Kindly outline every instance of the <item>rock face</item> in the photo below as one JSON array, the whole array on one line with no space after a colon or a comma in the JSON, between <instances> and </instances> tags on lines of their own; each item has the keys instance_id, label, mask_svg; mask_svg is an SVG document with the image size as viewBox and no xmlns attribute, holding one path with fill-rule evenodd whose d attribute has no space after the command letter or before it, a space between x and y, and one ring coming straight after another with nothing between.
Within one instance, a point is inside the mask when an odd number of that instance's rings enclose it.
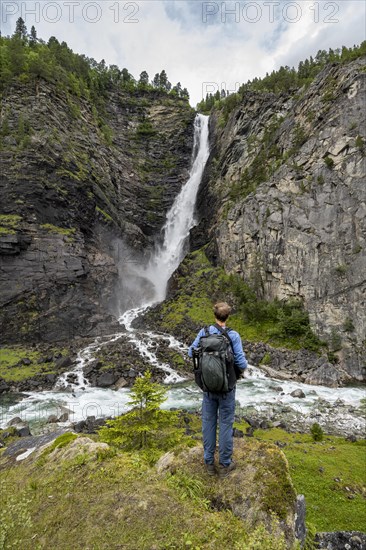
<instances>
[{"instance_id":1,"label":"rock face","mask_svg":"<svg viewBox=\"0 0 366 550\"><path fill-rule=\"evenodd\" d=\"M336 355L342 368L354 379L365 380L366 296L366 200L365 176L366 172L365 115L366 74L363 69L366 60L360 59L346 65L329 65L307 89L282 95L246 92L240 105L232 112L224 125L214 116L211 121L214 144L208 171L200 190L199 207L201 224L193 236L193 246L201 244L198 235L207 232L211 240L212 258L229 272L238 274L256 289L258 296L268 299L300 299L309 313L312 327L321 339L325 340Z\"/></svg>"},{"instance_id":2,"label":"rock face","mask_svg":"<svg viewBox=\"0 0 366 550\"><path fill-rule=\"evenodd\" d=\"M117 281L123 280L123 271L134 255L151 248L165 220L165 214L188 175L193 142L193 125L194 113L186 101L171 98L161 93L110 91L106 100L103 121L88 100L56 89L50 84L42 83L37 91L30 85L9 89L2 99L1 122L6 126L8 135L4 138L0 152L1 172L0 203L0 315L1 329L0 342L65 340L77 335L87 336L117 330L115 320L108 313L118 311L120 305L116 297Z\"/></svg>"}]
</instances>

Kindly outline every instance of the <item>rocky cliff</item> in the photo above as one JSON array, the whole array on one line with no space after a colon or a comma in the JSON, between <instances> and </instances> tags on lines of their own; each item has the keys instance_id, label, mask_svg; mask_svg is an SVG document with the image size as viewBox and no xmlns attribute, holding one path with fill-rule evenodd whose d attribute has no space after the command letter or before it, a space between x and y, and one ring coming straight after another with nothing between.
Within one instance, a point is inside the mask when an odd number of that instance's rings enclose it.
<instances>
[{"instance_id":1,"label":"rocky cliff","mask_svg":"<svg viewBox=\"0 0 366 550\"><path fill-rule=\"evenodd\" d=\"M211 118L212 152L208 171L201 187L198 205L201 221L193 236L193 247L202 246L202 235L206 233L211 244L211 257L229 273L237 273L256 290L258 296L267 299L300 299L309 313L311 324L319 337L327 342L336 359L357 380L365 379L366 351L366 276L365 101L366 85L365 58L344 65L336 64L327 66L307 88L280 94L244 92L241 102L226 119L218 109Z\"/></svg>"},{"instance_id":2,"label":"rocky cliff","mask_svg":"<svg viewBox=\"0 0 366 550\"><path fill-rule=\"evenodd\" d=\"M117 311L120 305L115 295L118 281L122 280L124 267L138 252L147 254L156 239L175 196L187 178L193 144L193 125L194 113L187 101L170 97L160 92L109 90L102 115L89 100L40 80L37 85L19 84L8 89L2 96L1 117L0 259L0 304L1 342L63 340L78 335L87 336L114 329L115 319L108 314Z\"/></svg>"}]
</instances>

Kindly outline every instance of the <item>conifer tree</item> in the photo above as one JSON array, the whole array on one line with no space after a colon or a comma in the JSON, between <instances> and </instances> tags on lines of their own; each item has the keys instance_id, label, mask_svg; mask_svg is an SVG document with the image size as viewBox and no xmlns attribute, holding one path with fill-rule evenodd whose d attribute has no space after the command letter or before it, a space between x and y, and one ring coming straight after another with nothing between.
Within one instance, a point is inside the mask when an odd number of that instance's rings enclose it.
<instances>
[{"instance_id":1,"label":"conifer tree","mask_svg":"<svg viewBox=\"0 0 366 550\"><path fill-rule=\"evenodd\" d=\"M37 38L37 34L34 24L31 28L31 30L29 40L30 44L32 45L36 44L38 40Z\"/></svg>"},{"instance_id":2,"label":"conifer tree","mask_svg":"<svg viewBox=\"0 0 366 550\"><path fill-rule=\"evenodd\" d=\"M128 403L134 407L131 411L117 419L108 421L106 426L99 431L100 439L109 443L127 450L160 449L166 449L175 444L182 438L182 430L177 425L178 418L176 412L163 410L159 407L166 399L167 390L161 385L151 380L151 371L146 371L144 375L136 379L131 391L131 396Z\"/></svg>"},{"instance_id":3,"label":"conifer tree","mask_svg":"<svg viewBox=\"0 0 366 550\"><path fill-rule=\"evenodd\" d=\"M27 38L27 28L24 21L20 16L16 22L15 35L23 39Z\"/></svg>"},{"instance_id":4,"label":"conifer tree","mask_svg":"<svg viewBox=\"0 0 366 550\"><path fill-rule=\"evenodd\" d=\"M146 71L142 71L139 78L138 85L143 88L147 87L149 83L149 76L147 72Z\"/></svg>"}]
</instances>

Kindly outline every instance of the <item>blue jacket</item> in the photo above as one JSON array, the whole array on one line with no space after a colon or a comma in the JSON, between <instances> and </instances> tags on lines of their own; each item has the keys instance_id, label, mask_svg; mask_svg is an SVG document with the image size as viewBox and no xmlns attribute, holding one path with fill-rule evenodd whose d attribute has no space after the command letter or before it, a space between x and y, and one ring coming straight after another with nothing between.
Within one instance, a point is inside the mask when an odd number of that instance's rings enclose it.
<instances>
[{"instance_id":1,"label":"blue jacket","mask_svg":"<svg viewBox=\"0 0 366 550\"><path fill-rule=\"evenodd\" d=\"M246 369L248 365L243 349L240 335L236 331L229 329L228 333L232 342L233 348L235 365L241 369ZM199 332L196 338L192 344L189 348L188 353L189 356L192 357L192 349L198 347L199 343L201 337L205 335L205 330L203 327ZM220 331L216 327L211 325L208 328L210 334L220 334Z\"/></svg>"}]
</instances>

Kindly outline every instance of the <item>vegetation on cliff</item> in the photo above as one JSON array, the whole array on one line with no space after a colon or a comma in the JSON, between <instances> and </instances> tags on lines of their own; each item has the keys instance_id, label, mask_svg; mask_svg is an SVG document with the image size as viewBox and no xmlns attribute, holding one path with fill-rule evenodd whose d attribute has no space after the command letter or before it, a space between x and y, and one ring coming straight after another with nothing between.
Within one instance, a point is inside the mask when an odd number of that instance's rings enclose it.
<instances>
[{"instance_id":1,"label":"vegetation on cliff","mask_svg":"<svg viewBox=\"0 0 366 550\"><path fill-rule=\"evenodd\" d=\"M126 68L120 69L115 65L107 66L104 60L98 62L94 59L73 52L68 46L66 42L59 42L56 37L52 36L47 43L37 37L37 33L34 25L29 34L22 18L18 18L14 34L10 37L0 37L0 93L10 85L15 82L25 83L32 82L38 87L40 79L56 84L57 88L91 100L98 107L102 107L108 90L121 88L131 92L135 90L148 92L157 91L185 100L189 99L188 91L179 83L172 87L165 70L158 72L150 83L146 70L141 73L139 80L135 79Z\"/></svg>"},{"instance_id":2,"label":"vegetation on cliff","mask_svg":"<svg viewBox=\"0 0 366 550\"><path fill-rule=\"evenodd\" d=\"M256 77L241 85L237 93L226 95L225 90L217 91L214 95L210 93L197 105L197 110L204 113L209 113L212 108L221 109L223 114L224 120L226 121L230 112L239 104L245 92L251 91L273 93L287 92L292 89L293 93L300 88L309 85L328 63L346 63L366 55L366 40L359 45L349 48L344 46L341 48L325 50L319 50L315 57L310 56L310 58L300 62L296 71L295 67L283 66L262 78Z\"/></svg>"},{"instance_id":3,"label":"vegetation on cliff","mask_svg":"<svg viewBox=\"0 0 366 550\"><path fill-rule=\"evenodd\" d=\"M304 348L316 351L321 349L322 344L312 331L310 327L308 315L299 301L276 301L270 302L259 299L255 291L255 281L250 285L244 283L237 274L228 275L222 267L214 267L206 255L204 248L187 256L174 275L169 288L168 299L143 316L143 322L176 335L187 342L191 342L198 329L210 322L212 318L212 307L215 301L226 300L233 306L233 313L230 317L230 327L238 331L244 340L266 342L276 347L284 346L290 349L299 349Z\"/></svg>"}]
</instances>

